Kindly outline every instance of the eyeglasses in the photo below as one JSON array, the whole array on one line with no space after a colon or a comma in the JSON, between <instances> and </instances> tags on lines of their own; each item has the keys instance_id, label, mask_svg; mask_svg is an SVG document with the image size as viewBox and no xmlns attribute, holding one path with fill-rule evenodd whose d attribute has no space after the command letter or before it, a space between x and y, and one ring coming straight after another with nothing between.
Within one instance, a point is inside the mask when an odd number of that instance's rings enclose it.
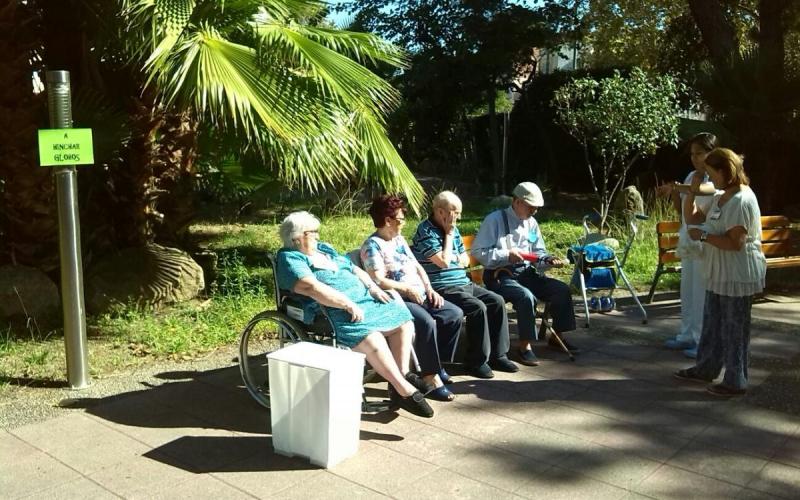
<instances>
[{"instance_id":1,"label":"eyeglasses","mask_svg":"<svg viewBox=\"0 0 800 500\"><path fill-rule=\"evenodd\" d=\"M317 230L308 230L303 233L305 235L313 234L318 235L320 234L320 232L317 228Z\"/></svg>"},{"instance_id":2,"label":"eyeglasses","mask_svg":"<svg viewBox=\"0 0 800 500\"><path fill-rule=\"evenodd\" d=\"M406 218L404 217L392 217L390 218L399 222L405 222L406 220Z\"/></svg>"}]
</instances>

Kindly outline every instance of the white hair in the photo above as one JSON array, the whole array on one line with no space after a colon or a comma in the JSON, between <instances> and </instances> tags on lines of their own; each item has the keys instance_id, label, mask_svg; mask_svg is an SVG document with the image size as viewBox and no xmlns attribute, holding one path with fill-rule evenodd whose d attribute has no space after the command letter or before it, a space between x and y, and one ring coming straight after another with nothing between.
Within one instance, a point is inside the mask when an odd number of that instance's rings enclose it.
<instances>
[{"instance_id":1,"label":"white hair","mask_svg":"<svg viewBox=\"0 0 800 500\"><path fill-rule=\"evenodd\" d=\"M452 191L443 191L434 196L432 203L432 209L441 208L449 208L452 206L456 207L462 205L460 198Z\"/></svg>"},{"instance_id":2,"label":"white hair","mask_svg":"<svg viewBox=\"0 0 800 500\"><path fill-rule=\"evenodd\" d=\"M298 246L298 240L302 237L304 232L318 230L320 226L320 221L312 214L306 211L300 211L289 214L282 222L279 229L279 233L284 246L288 248L296 249Z\"/></svg>"}]
</instances>

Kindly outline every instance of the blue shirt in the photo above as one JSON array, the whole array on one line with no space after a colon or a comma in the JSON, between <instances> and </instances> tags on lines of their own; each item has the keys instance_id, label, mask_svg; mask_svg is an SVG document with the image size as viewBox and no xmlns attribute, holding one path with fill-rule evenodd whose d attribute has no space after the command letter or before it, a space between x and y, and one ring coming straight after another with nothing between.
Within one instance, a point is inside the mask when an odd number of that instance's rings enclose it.
<instances>
[{"instance_id":1,"label":"blue shirt","mask_svg":"<svg viewBox=\"0 0 800 500\"><path fill-rule=\"evenodd\" d=\"M512 207L494 211L485 218L472 244L471 253L486 269L495 269L509 265L509 250L516 249L521 252L535 254L540 258L535 265L538 271L543 271L550 267L543 259L548 256L545 244L538 224L534 216L523 220L518 217ZM504 211L508 221L508 232L503 216ZM529 262L525 261L518 266L530 266Z\"/></svg>"},{"instance_id":2,"label":"blue shirt","mask_svg":"<svg viewBox=\"0 0 800 500\"><path fill-rule=\"evenodd\" d=\"M431 256L443 251L444 232L429 219L427 219L419 224L413 237L411 248L417 260L425 270L434 289L438 290L446 287L467 285L469 281L465 270L459 261L459 257L465 250L459 230L455 227L452 242L451 260L448 264L448 268L441 268L430 260Z\"/></svg>"}]
</instances>

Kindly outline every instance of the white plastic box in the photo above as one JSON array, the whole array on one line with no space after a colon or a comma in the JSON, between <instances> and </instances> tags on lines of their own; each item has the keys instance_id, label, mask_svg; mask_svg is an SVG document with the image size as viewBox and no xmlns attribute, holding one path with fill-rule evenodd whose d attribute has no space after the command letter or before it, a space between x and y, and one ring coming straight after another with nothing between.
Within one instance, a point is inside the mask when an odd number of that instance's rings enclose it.
<instances>
[{"instance_id":1,"label":"white plastic box","mask_svg":"<svg viewBox=\"0 0 800 500\"><path fill-rule=\"evenodd\" d=\"M362 381L365 358L363 354L308 342L303 342L287 346L268 355L270 398L273 447L276 453L288 456L304 456L313 464L328 468L355 454L358 450L363 386Z\"/></svg>"}]
</instances>

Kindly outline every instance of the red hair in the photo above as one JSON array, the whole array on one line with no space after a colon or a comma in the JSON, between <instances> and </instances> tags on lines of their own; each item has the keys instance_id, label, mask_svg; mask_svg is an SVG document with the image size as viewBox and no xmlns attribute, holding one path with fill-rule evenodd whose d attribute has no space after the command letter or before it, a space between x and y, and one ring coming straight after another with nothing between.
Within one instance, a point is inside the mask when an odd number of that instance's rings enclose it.
<instances>
[{"instance_id":1,"label":"red hair","mask_svg":"<svg viewBox=\"0 0 800 500\"><path fill-rule=\"evenodd\" d=\"M375 227L380 228L386 224L385 219L395 217L398 211L405 211L406 207L403 199L396 195L392 194L384 194L373 199L369 212Z\"/></svg>"}]
</instances>

